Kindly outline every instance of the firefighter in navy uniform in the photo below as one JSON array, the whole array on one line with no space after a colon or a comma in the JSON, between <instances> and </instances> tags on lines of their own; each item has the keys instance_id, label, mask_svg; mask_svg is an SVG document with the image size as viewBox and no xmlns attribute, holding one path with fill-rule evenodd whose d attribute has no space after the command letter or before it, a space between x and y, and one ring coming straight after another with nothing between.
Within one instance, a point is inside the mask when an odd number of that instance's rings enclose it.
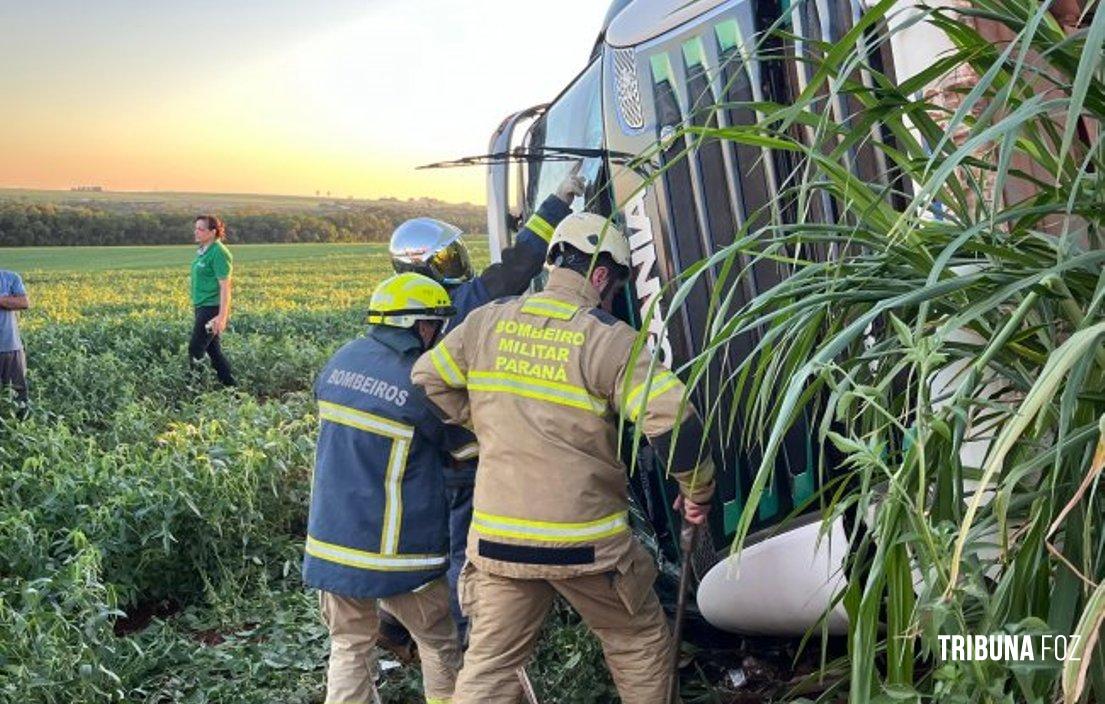
<instances>
[{"instance_id":1,"label":"firefighter in navy uniform","mask_svg":"<svg viewBox=\"0 0 1105 704\"><path fill-rule=\"evenodd\" d=\"M490 264L478 277L474 274L460 228L431 218L419 218L406 221L393 232L389 248L393 266L396 272L413 271L430 277L447 287L457 313L446 325L445 332L462 323L472 311L495 299L524 292L544 265L548 243L556 226L570 213L570 205L577 196L584 194L586 183L579 173L582 162L578 162L559 186L555 194L548 197L520 231L514 245L503 250L500 263ZM446 489L450 506L450 566L448 574L451 590L451 604L462 640L467 626L457 601L456 584L462 565L472 511L472 494L477 464L474 456L463 462L455 463L446 470ZM397 648L401 635L388 628L387 637Z\"/></svg>"},{"instance_id":2,"label":"firefighter in navy uniform","mask_svg":"<svg viewBox=\"0 0 1105 704\"><path fill-rule=\"evenodd\" d=\"M472 452L474 439L468 431L445 425L433 415L421 392L410 383L411 368L419 355L433 344L453 310L448 293L439 283L412 272L389 277L376 288L371 298L368 333L344 345L328 362L316 380L320 425L303 570L304 583L320 590L321 611L332 638L327 683L327 703L368 704L380 701L374 683L376 672L375 642L379 626L377 603L409 629L419 648L427 702L448 702L462 658L449 605L447 510L442 471L446 453Z\"/></svg>"},{"instance_id":3,"label":"firefighter in navy uniform","mask_svg":"<svg viewBox=\"0 0 1105 704\"><path fill-rule=\"evenodd\" d=\"M649 353L633 353L637 332L608 312L629 271L630 251L625 237L598 215L583 213L568 216L556 229L548 254L554 268L542 293L498 301L474 312L414 365L413 381L425 390L428 400L450 423L470 425L479 439L480 467L475 483L473 519L460 586L461 604L470 619L469 644L453 700L459 704L511 702L514 671L526 662L557 592L569 602L598 637L622 701L643 704L666 704L673 640L653 585L657 572L652 558L633 536L629 528L627 474L618 454L618 415L639 426L660 458L671 458L670 472L680 485L680 505L688 522L703 523L714 490L713 464L703 449L703 425L694 409L683 403L685 388L678 378L660 365L652 367Z\"/></svg>"}]
</instances>

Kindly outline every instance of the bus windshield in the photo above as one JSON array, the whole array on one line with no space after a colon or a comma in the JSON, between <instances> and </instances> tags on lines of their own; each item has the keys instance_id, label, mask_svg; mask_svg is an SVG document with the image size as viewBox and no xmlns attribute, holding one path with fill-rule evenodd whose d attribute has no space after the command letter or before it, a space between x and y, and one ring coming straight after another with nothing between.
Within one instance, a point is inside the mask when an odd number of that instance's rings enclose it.
<instances>
[{"instance_id":1,"label":"bus windshield","mask_svg":"<svg viewBox=\"0 0 1105 704\"><path fill-rule=\"evenodd\" d=\"M563 92L531 130L529 147L538 153L543 149L603 149L603 120L601 106L600 61L596 60ZM534 211L546 197L553 193L576 161L552 154L550 160L539 161L532 164L526 195L530 213ZM586 210L608 215L609 211L606 194L602 188L604 180L604 164L600 157L585 158L581 172L588 184L585 202L578 199L573 205L573 210Z\"/></svg>"}]
</instances>

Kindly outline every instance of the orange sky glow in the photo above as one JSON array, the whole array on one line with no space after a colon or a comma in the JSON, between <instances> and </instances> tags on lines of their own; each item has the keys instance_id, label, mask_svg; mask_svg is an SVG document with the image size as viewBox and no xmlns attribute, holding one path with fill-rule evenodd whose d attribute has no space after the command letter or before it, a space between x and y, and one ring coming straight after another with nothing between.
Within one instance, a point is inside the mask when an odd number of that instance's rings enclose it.
<instances>
[{"instance_id":1,"label":"orange sky glow","mask_svg":"<svg viewBox=\"0 0 1105 704\"><path fill-rule=\"evenodd\" d=\"M0 187L67 189L79 185L100 185L106 189L273 193L346 197L434 197L450 201L484 202L483 168L415 171L417 165L484 152L493 128L509 113L552 98L585 65L606 6L592 0L567 0L552 6L494 0L327 0L311 4L284 0L246 0L231 7L213 0L186 0L168 7L129 0L100 2L7 3L0 10L0 25L11 39L0 46L0 121Z\"/></svg>"}]
</instances>

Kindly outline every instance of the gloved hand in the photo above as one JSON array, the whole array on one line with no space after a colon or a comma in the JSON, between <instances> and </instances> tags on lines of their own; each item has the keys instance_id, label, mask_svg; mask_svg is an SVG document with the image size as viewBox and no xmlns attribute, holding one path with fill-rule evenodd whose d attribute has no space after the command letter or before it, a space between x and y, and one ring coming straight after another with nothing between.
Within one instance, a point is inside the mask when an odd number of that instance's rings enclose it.
<instances>
[{"instance_id":1,"label":"gloved hand","mask_svg":"<svg viewBox=\"0 0 1105 704\"><path fill-rule=\"evenodd\" d=\"M682 512L685 519L690 523L696 525L702 525L706 520L710 511L711 507L710 503L699 504L686 499L682 495L678 495L673 505L673 509L678 512Z\"/></svg>"},{"instance_id":2,"label":"gloved hand","mask_svg":"<svg viewBox=\"0 0 1105 704\"><path fill-rule=\"evenodd\" d=\"M570 205L576 197L584 194L587 185L586 181L579 173L582 166L582 161L577 161L568 174L558 186L555 195L566 204Z\"/></svg>"}]
</instances>

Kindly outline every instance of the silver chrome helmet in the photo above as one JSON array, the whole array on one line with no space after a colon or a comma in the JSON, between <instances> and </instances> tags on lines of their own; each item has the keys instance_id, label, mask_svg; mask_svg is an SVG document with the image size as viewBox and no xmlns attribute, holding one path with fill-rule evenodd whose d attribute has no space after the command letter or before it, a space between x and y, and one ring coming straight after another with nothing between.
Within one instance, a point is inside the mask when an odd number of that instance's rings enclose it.
<instances>
[{"instance_id":1,"label":"silver chrome helmet","mask_svg":"<svg viewBox=\"0 0 1105 704\"><path fill-rule=\"evenodd\" d=\"M413 272L425 275L444 285L456 285L471 280L474 275L468 251L461 237L462 231L453 225L431 218L422 217L405 221L393 233L388 247L394 270L398 273Z\"/></svg>"}]
</instances>

